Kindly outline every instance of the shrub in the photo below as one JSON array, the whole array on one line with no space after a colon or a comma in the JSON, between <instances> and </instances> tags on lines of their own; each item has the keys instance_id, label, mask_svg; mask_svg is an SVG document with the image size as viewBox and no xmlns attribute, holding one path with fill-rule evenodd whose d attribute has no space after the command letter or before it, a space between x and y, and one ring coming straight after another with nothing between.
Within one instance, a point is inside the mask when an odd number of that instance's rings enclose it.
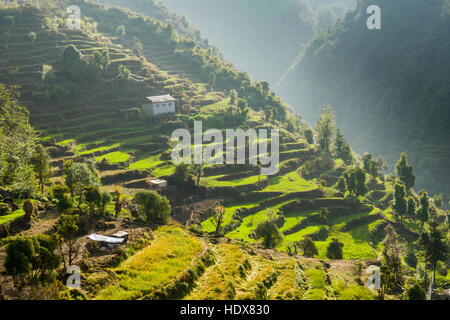
<instances>
[{"instance_id":1,"label":"shrub","mask_svg":"<svg viewBox=\"0 0 450 320\"><path fill-rule=\"evenodd\" d=\"M263 238L263 242L265 247L270 248L270 247L274 247L280 243L281 243L282 239L282 237L281 233L276 225L273 221L268 220L258 225L258 226L255 231L256 236L259 238Z\"/></svg>"},{"instance_id":2,"label":"shrub","mask_svg":"<svg viewBox=\"0 0 450 320\"><path fill-rule=\"evenodd\" d=\"M154 191L139 191L134 195L133 201L138 207L140 213L146 217L147 221L152 222L158 224L163 224L167 223L169 217L171 212L171 207L168 199L160 195Z\"/></svg>"},{"instance_id":3,"label":"shrub","mask_svg":"<svg viewBox=\"0 0 450 320\"><path fill-rule=\"evenodd\" d=\"M330 259L337 260L342 259L343 257L343 246L345 245L336 238L333 238L328 247L327 248L326 256Z\"/></svg>"},{"instance_id":4,"label":"shrub","mask_svg":"<svg viewBox=\"0 0 450 320\"><path fill-rule=\"evenodd\" d=\"M426 293L419 283L417 281L413 286L408 289L406 293L406 296L408 300L426 300Z\"/></svg>"}]
</instances>

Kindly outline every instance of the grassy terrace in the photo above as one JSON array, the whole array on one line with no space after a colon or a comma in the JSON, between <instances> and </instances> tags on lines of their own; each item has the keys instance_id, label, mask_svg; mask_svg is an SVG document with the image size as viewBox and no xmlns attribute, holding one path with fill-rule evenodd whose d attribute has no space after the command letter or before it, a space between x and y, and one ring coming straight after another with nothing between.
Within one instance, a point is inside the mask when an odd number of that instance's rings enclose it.
<instances>
[{"instance_id":1,"label":"grassy terrace","mask_svg":"<svg viewBox=\"0 0 450 320\"><path fill-rule=\"evenodd\" d=\"M117 284L109 287L100 292L95 298L101 300L131 300L138 299L150 293L168 283L176 276L185 270L190 264L193 259L203 251L203 245L198 239L190 236L183 230L179 227L169 226L162 227L155 232L155 238L152 244L121 264L121 265L113 270L118 276Z\"/></svg>"}]
</instances>

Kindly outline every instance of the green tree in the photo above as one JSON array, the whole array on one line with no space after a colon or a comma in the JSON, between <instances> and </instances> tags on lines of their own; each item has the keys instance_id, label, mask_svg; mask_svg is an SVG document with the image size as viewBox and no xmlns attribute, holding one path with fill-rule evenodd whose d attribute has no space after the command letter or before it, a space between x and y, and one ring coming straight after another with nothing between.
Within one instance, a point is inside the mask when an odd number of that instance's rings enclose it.
<instances>
[{"instance_id":1,"label":"green tree","mask_svg":"<svg viewBox=\"0 0 450 320\"><path fill-rule=\"evenodd\" d=\"M54 239L55 237L57 247L60 253L63 258L63 262L65 270L69 265L70 266L78 254L79 248L77 241L75 236L78 231L79 227L79 214L75 215L61 215L59 220L56 226L56 231L53 235Z\"/></svg>"},{"instance_id":2,"label":"green tree","mask_svg":"<svg viewBox=\"0 0 450 320\"><path fill-rule=\"evenodd\" d=\"M230 91L230 103L232 106L236 105L238 97L237 91L233 89L231 90Z\"/></svg>"},{"instance_id":3,"label":"green tree","mask_svg":"<svg viewBox=\"0 0 450 320\"><path fill-rule=\"evenodd\" d=\"M204 174L204 168L205 164L203 162L200 164L195 164L191 166L191 171L194 175L196 178L196 185L199 186L200 184L201 179Z\"/></svg>"},{"instance_id":4,"label":"green tree","mask_svg":"<svg viewBox=\"0 0 450 320\"><path fill-rule=\"evenodd\" d=\"M138 191L133 198L133 202L138 206L140 213L144 215L147 219L147 221L158 224L164 224L168 221L171 211L171 207L168 199L160 195L154 191Z\"/></svg>"},{"instance_id":5,"label":"green tree","mask_svg":"<svg viewBox=\"0 0 450 320\"><path fill-rule=\"evenodd\" d=\"M343 250L344 244L337 239L338 238L333 238L331 242L329 244L327 248L326 255L329 259L338 260L342 259L343 257Z\"/></svg>"},{"instance_id":6,"label":"green tree","mask_svg":"<svg viewBox=\"0 0 450 320\"><path fill-rule=\"evenodd\" d=\"M405 186L401 183L396 183L394 187L394 201L393 208L396 213L400 216L401 221L403 220L403 216L407 213L408 209L406 197L406 190Z\"/></svg>"},{"instance_id":7,"label":"green tree","mask_svg":"<svg viewBox=\"0 0 450 320\"><path fill-rule=\"evenodd\" d=\"M89 187L95 186L99 186L100 184L98 172L92 163L75 163L69 159L68 161L64 162L63 171L65 179L65 183L69 189L72 197L78 197L78 208L82 203L82 199L84 188Z\"/></svg>"},{"instance_id":8,"label":"green tree","mask_svg":"<svg viewBox=\"0 0 450 320\"><path fill-rule=\"evenodd\" d=\"M256 229L255 232L256 237L260 239L261 237L263 240L264 246L267 248L272 248L277 246L281 242L283 238L281 233L278 228L274 222L270 220L266 220L266 221L259 224Z\"/></svg>"},{"instance_id":9,"label":"green tree","mask_svg":"<svg viewBox=\"0 0 450 320\"><path fill-rule=\"evenodd\" d=\"M19 95L17 87L10 87L0 84L0 185L14 189L24 197L30 196L36 190L35 177L31 164L31 156L35 149L37 137L35 132L29 124L29 113L26 108L20 105L18 101Z\"/></svg>"},{"instance_id":10,"label":"green tree","mask_svg":"<svg viewBox=\"0 0 450 320\"><path fill-rule=\"evenodd\" d=\"M439 261L445 261L448 256L449 247L448 240L448 233L445 225L439 225L437 221L432 221L429 225L428 231L425 229L421 234L419 242L425 253L425 257L427 261L431 264L433 271L433 284L435 281L436 268Z\"/></svg>"},{"instance_id":11,"label":"green tree","mask_svg":"<svg viewBox=\"0 0 450 320\"><path fill-rule=\"evenodd\" d=\"M31 164L36 175L36 177L39 181L39 185L42 193L44 192L44 187L46 183L48 183L50 177L52 172L51 173L50 159L51 159L46 150L41 144L36 144L34 152L31 159Z\"/></svg>"},{"instance_id":12,"label":"green tree","mask_svg":"<svg viewBox=\"0 0 450 320\"><path fill-rule=\"evenodd\" d=\"M429 217L430 205L430 203L428 195L425 191L421 191L420 194L420 200L419 198L420 205L417 214L419 221L421 221L421 229L423 229L424 223L428 221Z\"/></svg>"},{"instance_id":13,"label":"green tree","mask_svg":"<svg viewBox=\"0 0 450 320\"><path fill-rule=\"evenodd\" d=\"M31 31L28 33L28 37L30 40L33 48L35 47L37 36L35 32Z\"/></svg>"},{"instance_id":14,"label":"green tree","mask_svg":"<svg viewBox=\"0 0 450 320\"><path fill-rule=\"evenodd\" d=\"M312 258L317 255L318 255L318 250L314 242L311 237L307 236L306 236L300 241L299 241L298 245L301 249L303 253L303 256Z\"/></svg>"},{"instance_id":15,"label":"green tree","mask_svg":"<svg viewBox=\"0 0 450 320\"><path fill-rule=\"evenodd\" d=\"M315 128L317 137L317 141L322 151L329 153L330 149L331 140L335 130L336 125L335 122L335 115L333 109L327 105L321 108L321 114Z\"/></svg>"},{"instance_id":16,"label":"green tree","mask_svg":"<svg viewBox=\"0 0 450 320\"><path fill-rule=\"evenodd\" d=\"M89 206L89 210L90 214L93 214L96 205L99 206L102 200L102 195L98 186L89 186L84 188L84 195L85 199Z\"/></svg>"},{"instance_id":17,"label":"green tree","mask_svg":"<svg viewBox=\"0 0 450 320\"><path fill-rule=\"evenodd\" d=\"M437 195L433 198L433 203L437 208L441 208L443 205L443 195L442 193Z\"/></svg>"},{"instance_id":18,"label":"green tree","mask_svg":"<svg viewBox=\"0 0 450 320\"><path fill-rule=\"evenodd\" d=\"M344 178L347 186L347 190L352 194L357 197L364 195L368 192L368 189L366 185L366 174L364 170L364 169L357 167L353 167L349 169L344 173Z\"/></svg>"},{"instance_id":19,"label":"green tree","mask_svg":"<svg viewBox=\"0 0 450 320\"><path fill-rule=\"evenodd\" d=\"M68 187L65 185L54 185L51 190L51 194L53 198L58 200L57 205L57 207L58 211L63 212L73 207L73 200L70 195L70 191Z\"/></svg>"},{"instance_id":20,"label":"green tree","mask_svg":"<svg viewBox=\"0 0 450 320\"><path fill-rule=\"evenodd\" d=\"M313 130L312 130L308 128L304 130L304 135L309 145L310 144L314 144L314 134Z\"/></svg>"},{"instance_id":21,"label":"green tree","mask_svg":"<svg viewBox=\"0 0 450 320\"><path fill-rule=\"evenodd\" d=\"M404 184L408 190L414 187L416 178L414 174L413 173L413 167L408 164L408 161L406 153L402 153L401 156L396 165L396 173L399 178Z\"/></svg>"},{"instance_id":22,"label":"green tree","mask_svg":"<svg viewBox=\"0 0 450 320\"><path fill-rule=\"evenodd\" d=\"M100 198L99 208L102 215L103 215L106 213L106 209L107 205L111 202L112 198L110 193L106 191L103 191L101 194L101 200Z\"/></svg>"},{"instance_id":23,"label":"green tree","mask_svg":"<svg viewBox=\"0 0 450 320\"><path fill-rule=\"evenodd\" d=\"M223 206L219 205L217 205L214 210L214 213L210 220L211 222L214 226L216 230L215 229L215 234L218 235L221 233L222 223L223 225L225 214L226 214L226 210Z\"/></svg>"},{"instance_id":24,"label":"green tree","mask_svg":"<svg viewBox=\"0 0 450 320\"><path fill-rule=\"evenodd\" d=\"M412 221L414 219L416 212L416 203L415 199L411 196L407 198L407 214L409 218Z\"/></svg>"},{"instance_id":25,"label":"green tree","mask_svg":"<svg viewBox=\"0 0 450 320\"><path fill-rule=\"evenodd\" d=\"M342 192L343 193L347 192L346 191L346 187L345 178L342 176L341 176L338 181L336 187L336 189Z\"/></svg>"},{"instance_id":26,"label":"green tree","mask_svg":"<svg viewBox=\"0 0 450 320\"><path fill-rule=\"evenodd\" d=\"M406 296L407 300L426 300L426 294L425 290L421 287L420 283L416 282L414 285L409 288L408 289L406 292Z\"/></svg>"},{"instance_id":27,"label":"green tree","mask_svg":"<svg viewBox=\"0 0 450 320\"><path fill-rule=\"evenodd\" d=\"M386 266L388 267L395 280L400 281L402 274L402 265L403 247L400 238L393 227L389 225L385 228L386 236L382 243L383 247L382 255Z\"/></svg>"}]
</instances>

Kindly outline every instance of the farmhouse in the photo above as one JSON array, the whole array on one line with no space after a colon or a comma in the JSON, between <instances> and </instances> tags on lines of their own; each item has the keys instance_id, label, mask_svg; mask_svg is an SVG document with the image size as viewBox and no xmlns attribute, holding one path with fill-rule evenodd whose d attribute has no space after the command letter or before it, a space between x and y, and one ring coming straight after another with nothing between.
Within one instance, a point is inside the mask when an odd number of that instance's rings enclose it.
<instances>
[{"instance_id":1,"label":"farmhouse","mask_svg":"<svg viewBox=\"0 0 450 320\"><path fill-rule=\"evenodd\" d=\"M147 102L141 107L148 116L155 117L160 115L171 114L175 113L175 105L176 99L169 95L164 95L160 96L155 96L147 97Z\"/></svg>"}]
</instances>

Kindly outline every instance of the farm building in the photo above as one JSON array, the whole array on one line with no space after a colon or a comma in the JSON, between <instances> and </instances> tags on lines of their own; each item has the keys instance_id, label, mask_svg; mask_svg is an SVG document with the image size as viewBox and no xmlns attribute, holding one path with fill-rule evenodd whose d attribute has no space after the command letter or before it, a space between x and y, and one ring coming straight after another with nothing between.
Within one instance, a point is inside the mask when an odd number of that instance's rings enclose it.
<instances>
[{"instance_id":1,"label":"farm building","mask_svg":"<svg viewBox=\"0 0 450 320\"><path fill-rule=\"evenodd\" d=\"M143 104L142 108L148 116L155 117L160 115L171 114L175 113L175 107L176 99L169 95L164 95L160 96L155 96L147 97L147 103Z\"/></svg>"},{"instance_id":2,"label":"farm building","mask_svg":"<svg viewBox=\"0 0 450 320\"><path fill-rule=\"evenodd\" d=\"M158 179L154 179L156 180L148 180L147 182L150 186L150 187L158 189L167 187L168 184L166 180Z\"/></svg>"}]
</instances>

